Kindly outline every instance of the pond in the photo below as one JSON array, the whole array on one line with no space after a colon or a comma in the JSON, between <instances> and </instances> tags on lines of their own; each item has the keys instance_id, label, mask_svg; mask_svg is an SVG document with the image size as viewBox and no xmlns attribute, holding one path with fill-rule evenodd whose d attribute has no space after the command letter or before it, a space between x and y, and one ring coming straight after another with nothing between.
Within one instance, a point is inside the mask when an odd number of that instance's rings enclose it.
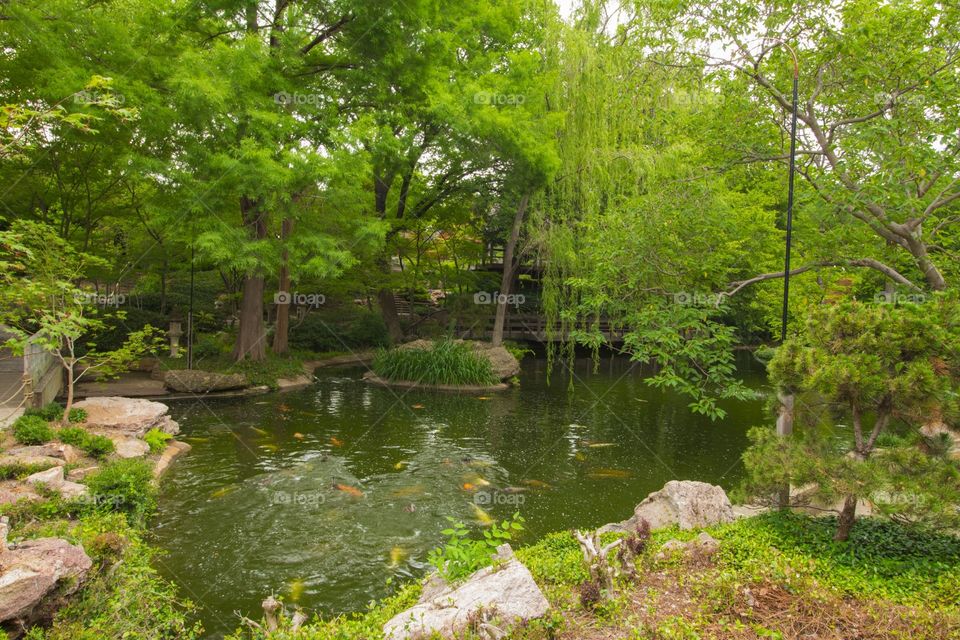
<instances>
[{"instance_id":1,"label":"pond","mask_svg":"<svg viewBox=\"0 0 960 640\"><path fill-rule=\"evenodd\" d=\"M732 488L741 477L747 429L766 420L762 400L724 404L728 418L715 422L689 412L684 398L646 386L641 369L622 358L605 358L596 373L588 360L577 360L573 390L556 370L548 386L545 360L526 359L518 388L486 398L370 387L360 380L361 370L320 371L316 384L302 391L231 400L174 403L171 410L192 450L177 461L162 484L158 512L152 527L153 540L164 552L156 567L196 603L209 637L219 637L238 626L236 611L258 619L260 601L272 592L311 611L332 614L358 610L393 591L388 579L403 581L422 575L428 551L443 541L440 532L452 517L479 527L487 518L503 518L519 510L528 522L519 544L529 543L554 530L595 526L629 517L635 504L670 479L696 479ZM764 384L761 370L743 357L742 374L755 389Z\"/></svg>"}]
</instances>

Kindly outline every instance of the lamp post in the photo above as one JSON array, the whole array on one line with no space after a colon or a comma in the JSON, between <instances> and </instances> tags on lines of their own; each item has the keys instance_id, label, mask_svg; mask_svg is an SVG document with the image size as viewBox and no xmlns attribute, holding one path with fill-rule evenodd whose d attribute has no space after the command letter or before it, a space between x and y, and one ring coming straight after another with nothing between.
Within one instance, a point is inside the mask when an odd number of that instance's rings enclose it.
<instances>
[{"instance_id":1,"label":"lamp post","mask_svg":"<svg viewBox=\"0 0 960 640\"><path fill-rule=\"evenodd\" d=\"M782 40L778 45L782 45L789 50L793 62L792 107L789 165L784 267L781 336L781 345L785 342L787 334L791 248L792 236L792 222L794 190L798 98L799 65L795 50ZM794 417L794 394L781 388L778 392L778 399L780 403L776 426L777 436L785 438L792 434ZM779 489L778 506L782 509L789 508L790 488L789 483Z\"/></svg>"},{"instance_id":2,"label":"lamp post","mask_svg":"<svg viewBox=\"0 0 960 640\"><path fill-rule=\"evenodd\" d=\"M792 108L788 186L788 195L786 225L783 299L782 310L781 343L785 342L787 331L791 247L792 235L792 219L794 195L794 189L798 98L798 90L799 68L797 57L793 49L784 42L780 42L789 50L793 61Z\"/></svg>"}]
</instances>

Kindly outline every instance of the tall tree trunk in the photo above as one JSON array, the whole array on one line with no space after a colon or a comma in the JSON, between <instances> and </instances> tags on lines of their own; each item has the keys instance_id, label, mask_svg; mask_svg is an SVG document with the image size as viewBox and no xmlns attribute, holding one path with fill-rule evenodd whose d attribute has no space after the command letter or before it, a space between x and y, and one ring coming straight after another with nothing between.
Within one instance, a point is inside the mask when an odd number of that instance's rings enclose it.
<instances>
[{"instance_id":1,"label":"tall tree trunk","mask_svg":"<svg viewBox=\"0 0 960 640\"><path fill-rule=\"evenodd\" d=\"M247 359L260 362L266 358L265 332L263 318L264 276L256 271L245 274L243 281L238 333L233 354L234 360L238 362ZM240 204L244 224L248 226L253 239L258 240L266 237L266 224L265 215L259 209L259 203L244 196Z\"/></svg>"},{"instance_id":2,"label":"tall tree trunk","mask_svg":"<svg viewBox=\"0 0 960 640\"><path fill-rule=\"evenodd\" d=\"M857 497L850 495L845 498L844 504L838 519L838 527L833 540L840 541L846 541L854 524L855 520L857 501Z\"/></svg>"},{"instance_id":3,"label":"tall tree trunk","mask_svg":"<svg viewBox=\"0 0 960 640\"><path fill-rule=\"evenodd\" d=\"M794 411L794 402L795 398L792 393L784 393L782 392L777 394L780 404L779 412L776 424L776 429L777 435L781 438L787 438L793 433ZM781 510L789 508L790 493L790 486L787 482L784 486L780 487L778 498L778 506Z\"/></svg>"},{"instance_id":4,"label":"tall tree trunk","mask_svg":"<svg viewBox=\"0 0 960 640\"><path fill-rule=\"evenodd\" d=\"M387 328L389 337L392 344L396 344L402 340L404 335L400 322L396 307L396 302L393 290L384 286L377 293L377 298L381 313L382 318Z\"/></svg>"},{"instance_id":5,"label":"tall tree trunk","mask_svg":"<svg viewBox=\"0 0 960 640\"><path fill-rule=\"evenodd\" d=\"M276 320L272 348L272 352L279 354L288 352L288 340L290 304L289 299L286 303L276 304ZM279 291L290 293L290 277L288 263L289 254L285 245L282 251L282 259L279 277ZM286 242L292 233L293 219L286 218L282 221L281 230L281 241Z\"/></svg>"},{"instance_id":6,"label":"tall tree trunk","mask_svg":"<svg viewBox=\"0 0 960 640\"><path fill-rule=\"evenodd\" d=\"M529 193L525 193L522 197L517 209L509 238L504 251L503 272L497 304L495 321L491 341L493 346L502 346L507 306L506 296L510 293L514 269L514 254L516 245L518 241L523 220L529 199Z\"/></svg>"}]
</instances>

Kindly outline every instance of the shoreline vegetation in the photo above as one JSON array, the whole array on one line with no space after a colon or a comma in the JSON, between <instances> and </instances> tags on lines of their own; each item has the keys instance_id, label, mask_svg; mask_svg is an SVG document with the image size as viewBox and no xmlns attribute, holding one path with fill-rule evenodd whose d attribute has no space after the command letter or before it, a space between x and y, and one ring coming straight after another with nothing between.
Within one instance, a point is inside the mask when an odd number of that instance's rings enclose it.
<instances>
[{"instance_id":1,"label":"shoreline vegetation","mask_svg":"<svg viewBox=\"0 0 960 640\"><path fill-rule=\"evenodd\" d=\"M583 588L590 576L573 532L556 532L531 545L518 547L515 557L528 568L552 606L545 617L507 629L505 637L517 640L598 640L612 638L660 639L795 638L848 639L851 628L857 628L860 638L951 639L960 631L960 539L944 533L921 532L890 522L863 518L848 543L831 542L837 518L770 512L711 527L682 531L675 526L652 531L643 551L635 559L635 575L617 577L615 597L598 602L585 598ZM382 639L385 622L417 602L424 584L416 582L399 587L396 594L370 607L369 611L326 619L301 620L295 629L293 615L279 616L276 632L246 628L228 637L232 640L289 640ZM691 544L704 532L718 541L715 549L703 550ZM456 636L463 640L478 640L488 637L474 628ZM625 534L607 533L601 539L607 544Z\"/></svg>"}]
</instances>

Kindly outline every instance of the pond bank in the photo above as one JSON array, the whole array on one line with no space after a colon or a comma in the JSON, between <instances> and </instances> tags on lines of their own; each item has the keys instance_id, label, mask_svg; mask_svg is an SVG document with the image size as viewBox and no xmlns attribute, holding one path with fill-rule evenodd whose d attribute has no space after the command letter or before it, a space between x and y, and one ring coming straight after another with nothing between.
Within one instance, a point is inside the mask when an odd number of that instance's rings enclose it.
<instances>
[{"instance_id":1,"label":"pond bank","mask_svg":"<svg viewBox=\"0 0 960 640\"><path fill-rule=\"evenodd\" d=\"M682 525L686 516L730 510L724 497L704 506L696 498L683 504L664 527L604 534L599 545L630 552L611 552L598 567L609 567L613 579L607 589L593 588L597 575L584 560L584 543L590 536L568 532L551 533L534 545L499 552L502 559L450 587L436 576L405 586L364 613L306 622L281 608L279 619L286 640L320 638L418 640L435 631L442 638L513 638L519 640L607 640L611 638L759 639L763 638L847 640L851 637L882 639L922 638L948 640L960 634L960 539L942 534L926 533L887 521L867 519L858 522L850 542L832 543L835 518L816 518L788 512L771 512L739 519L723 516L702 520L703 527ZM259 629L252 623L231 637L238 640L270 638L264 629L272 627L268 618ZM666 486L659 494L694 496L687 487L670 492ZM638 506L636 512L649 507L659 500L652 494ZM699 491L700 496L716 496L716 488Z\"/></svg>"}]
</instances>

